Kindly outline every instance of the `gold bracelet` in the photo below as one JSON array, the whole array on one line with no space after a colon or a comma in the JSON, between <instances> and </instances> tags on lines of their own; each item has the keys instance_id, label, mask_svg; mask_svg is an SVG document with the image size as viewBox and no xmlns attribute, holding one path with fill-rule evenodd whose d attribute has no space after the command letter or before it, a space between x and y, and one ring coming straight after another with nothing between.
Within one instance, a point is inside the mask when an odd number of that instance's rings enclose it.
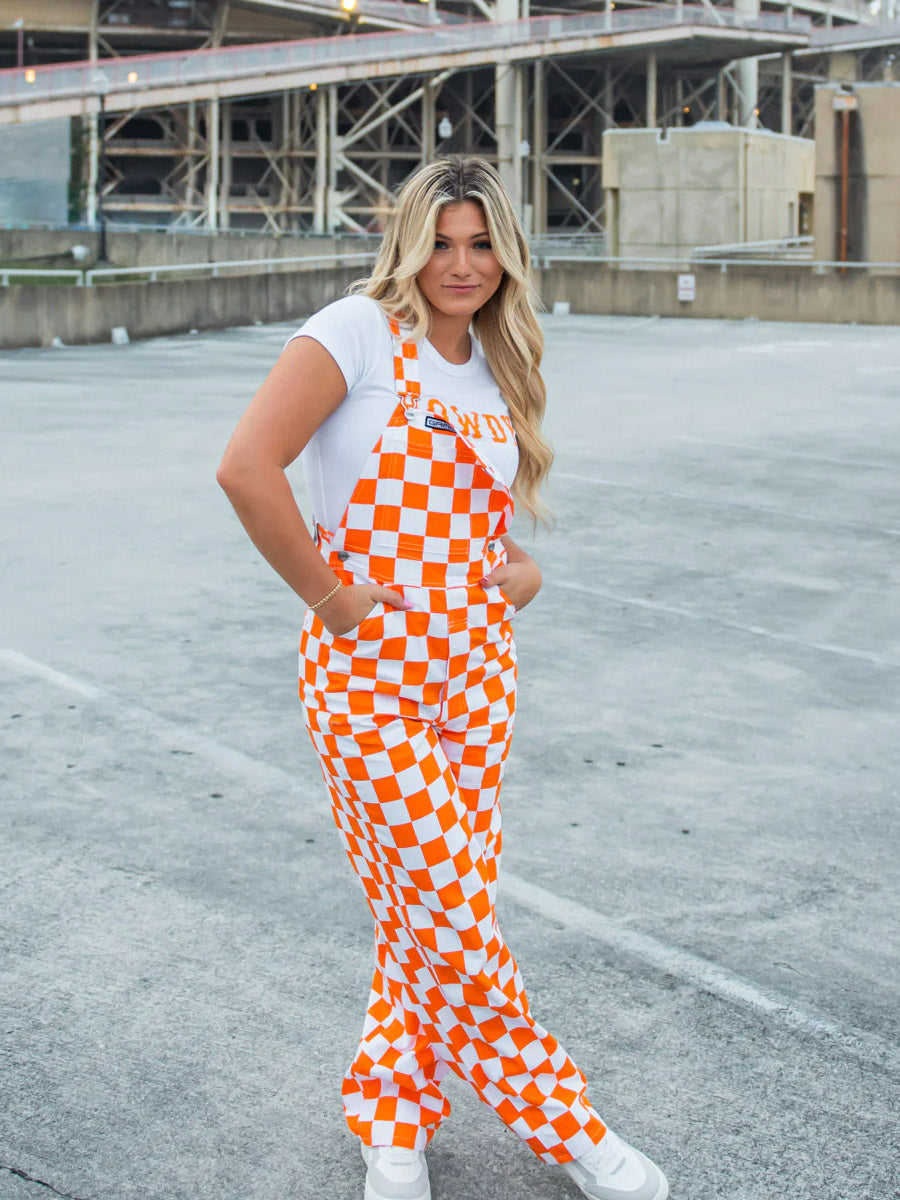
<instances>
[{"instance_id":1,"label":"gold bracelet","mask_svg":"<svg viewBox=\"0 0 900 1200\"><path fill-rule=\"evenodd\" d=\"M309 610L314 611L321 607L325 603L329 600L344 586L340 580L335 587L325 596L314 604L308 605Z\"/></svg>"}]
</instances>

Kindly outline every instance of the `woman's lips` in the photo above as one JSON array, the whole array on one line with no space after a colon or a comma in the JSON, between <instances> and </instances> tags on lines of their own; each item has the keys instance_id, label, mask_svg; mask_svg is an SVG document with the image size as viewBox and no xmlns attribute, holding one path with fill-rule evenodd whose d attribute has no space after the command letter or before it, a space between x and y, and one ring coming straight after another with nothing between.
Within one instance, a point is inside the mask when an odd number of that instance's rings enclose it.
<instances>
[{"instance_id":1,"label":"woman's lips","mask_svg":"<svg viewBox=\"0 0 900 1200\"><path fill-rule=\"evenodd\" d=\"M450 290L461 292L467 292L475 289L478 285L444 285Z\"/></svg>"}]
</instances>

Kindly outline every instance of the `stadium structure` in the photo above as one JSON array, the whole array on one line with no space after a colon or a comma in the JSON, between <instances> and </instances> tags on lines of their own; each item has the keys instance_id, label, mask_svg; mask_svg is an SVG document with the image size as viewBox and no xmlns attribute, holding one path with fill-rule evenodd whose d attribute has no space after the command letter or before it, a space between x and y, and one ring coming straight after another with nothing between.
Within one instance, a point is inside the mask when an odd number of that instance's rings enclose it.
<instances>
[{"instance_id":1,"label":"stadium structure","mask_svg":"<svg viewBox=\"0 0 900 1200\"><path fill-rule=\"evenodd\" d=\"M158 0L0 0L0 127L38 121L71 120L74 174L73 218L95 225L99 210L114 222L214 230L253 229L278 233L378 232L399 186L419 164L446 150L475 151L496 163L533 235L603 235L604 223L602 134L611 127L668 129L713 121L811 138L817 82L894 80L900 44L893 0L752 0L646 3L636 0Z\"/></svg>"}]
</instances>

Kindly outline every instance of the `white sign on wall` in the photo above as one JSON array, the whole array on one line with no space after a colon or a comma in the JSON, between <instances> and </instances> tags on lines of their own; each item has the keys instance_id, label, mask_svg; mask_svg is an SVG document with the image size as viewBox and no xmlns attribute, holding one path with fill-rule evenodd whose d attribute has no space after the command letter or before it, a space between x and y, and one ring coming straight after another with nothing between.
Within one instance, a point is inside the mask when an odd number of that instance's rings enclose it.
<instances>
[{"instance_id":1,"label":"white sign on wall","mask_svg":"<svg viewBox=\"0 0 900 1200\"><path fill-rule=\"evenodd\" d=\"M694 301L696 298L696 282L695 275L691 274L679 274L677 281L677 299L680 301Z\"/></svg>"}]
</instances>

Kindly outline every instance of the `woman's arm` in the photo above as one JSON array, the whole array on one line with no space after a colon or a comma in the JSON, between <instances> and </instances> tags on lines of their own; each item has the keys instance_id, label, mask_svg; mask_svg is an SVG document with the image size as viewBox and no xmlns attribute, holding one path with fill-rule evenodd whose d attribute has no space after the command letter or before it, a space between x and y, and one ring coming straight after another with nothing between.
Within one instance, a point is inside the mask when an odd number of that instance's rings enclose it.
<instances>
[{"instance_id":1,"label":"woman's arm","mask_svg":"<svg viewBox=\"0 0 900 1200\"><path fill-rule=\"evenodd\" d=\"M345 380L332 356L315 339L300 336L285 348L240 420L226 448L216 476L251 539L269 563L301 598L313 605L331 592L339 581L318 550L297 507L285 472L324 420L338 407L347 392ZM327 628L336 636L357 626L377 601L407 608L401 595L376 585L345 586L317 610Z\"/></svg>"},{"instance_id":2,"label":"woman's arm","mask_svg":"<svg viewBox=\"0 0 900 1200\"><path fill-rule=\"evenodd\" d=\"M508 535L503 535L500 539L507 552L507 563L498 567L482 580L485 585L499 585L517 609L521 609L531 601L540 589L542 581L541 572L536 562Z\"/></svg>"}]
</instances>

